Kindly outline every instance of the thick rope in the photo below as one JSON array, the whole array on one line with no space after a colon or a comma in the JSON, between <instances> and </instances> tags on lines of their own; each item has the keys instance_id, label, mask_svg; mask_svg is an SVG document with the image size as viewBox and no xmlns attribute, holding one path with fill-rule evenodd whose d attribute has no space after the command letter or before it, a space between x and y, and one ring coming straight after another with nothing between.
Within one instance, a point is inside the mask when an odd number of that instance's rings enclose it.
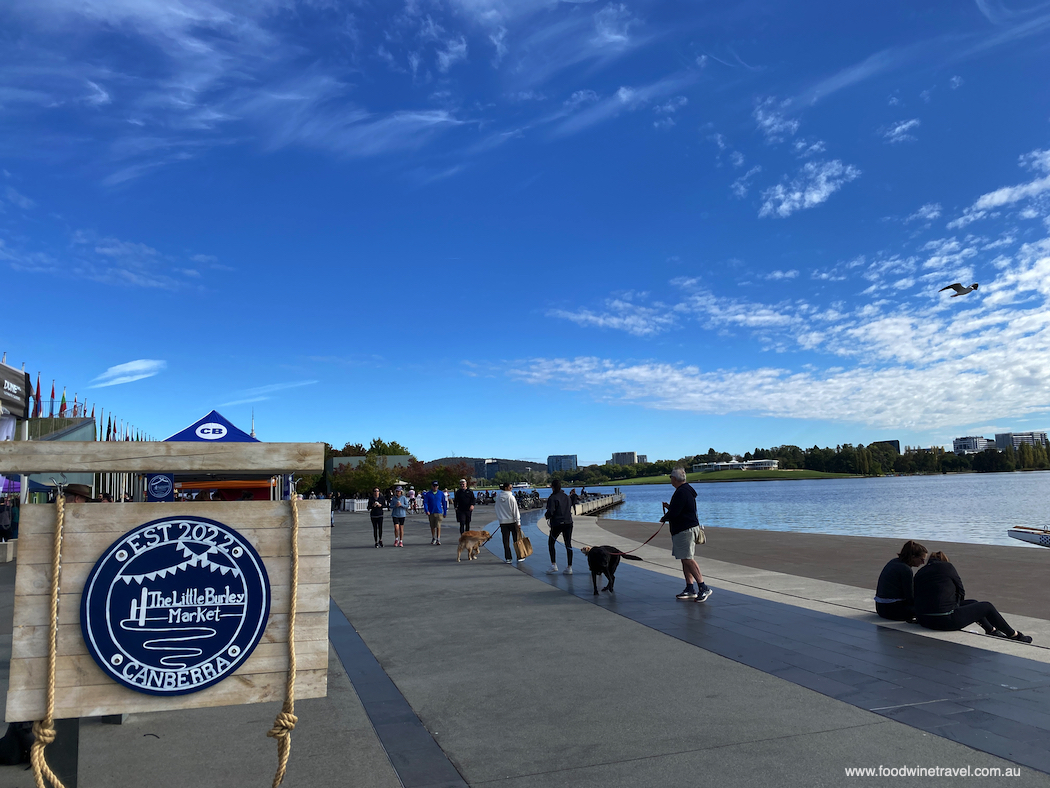
<instances>
[{"instance_id":1,"label":"thick rope","mask_svg":"<svg viewBox=\"0 0 1050 788\"><path fill-rule=\"evenodd\" d=\"M51 570L50 607L50 617L46 687L46 711L44 720L33 723L34 740L30 752L30 759L37 788L46 788L45 780L49 781L54 788L64 788L63 784L49 767L44 756L44 748L55 740L56 734L54 727L54 710L59 594L59 578L61 566L61 548L65 498L60 493L56 499L56 521L54 533Z\"/></svg>"},{"instance_id":2,"label":"thick rope","mask_svg":"<svg viewBox=\"0 0 1050 788\"><path fill-rule=\"evenodd\" d=\"M299 567L298 550L299 515L297 505L297 497L293 491L291 499L292 523L291 546L291 579L288 621L288 636L289 662L285 700L281 711L277 716L273 727L266 735L277 740L279 764L272 784L273 788L280 786L284 778L290 753L291 733L298 721L294 711L296 666L295 645L295 624Z\"/></svg>"}]
</instances>

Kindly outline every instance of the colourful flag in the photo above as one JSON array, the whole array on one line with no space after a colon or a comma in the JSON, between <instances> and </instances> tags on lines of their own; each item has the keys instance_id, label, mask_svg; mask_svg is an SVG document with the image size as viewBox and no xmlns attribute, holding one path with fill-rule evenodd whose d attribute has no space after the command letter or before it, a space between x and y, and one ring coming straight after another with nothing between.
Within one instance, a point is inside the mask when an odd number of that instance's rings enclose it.
<instances>
[{"instance_id":1,"label":"colourful flag","mask_svg":"<svg viewBox=\"0 0 1050 788\"><path fill-rule=\"evenodd\" d=\"M105 441L110 441L112 438L112 418L111 416L107 419L106 436Z\"/></svg>"},{"instance_id":2,"label":"colourful flag","mask_svg":"<svg viewBox=\"0 0 1050 788\"><path fill-rule=\"evenodd\" d=\"M93 402L90 418L93 420L95 417L95 406ZM86 408L86 403L85 405L85 410Z\"/></svg>"},{"instance_id":3,"label":"colourful flag","mask_svg":"<svg viewBox=\"0 0 1050 788\"><path fill-rule=\"evenodd\" d=\"M78 414L77 394L75 392L74 398L73 409L72 414L75 419Z\"/></svg>"},{"instance_id":4,"label":"colourful flag","mask_svg":"<svg viewBox=\"0 0 1050 788\"><path fill-rule=\"evenodd\" d=\"M55 389L55 381L53 380L51 392L50 397L50 402L49 417L54 418Z\"/></svg>"},{"instance_id":5,"label":"colourful flag","mask_svg":"<svg viewBox=\"0 0 1050 788\"><path fill-rule=\"evenodd\" d=\"M100 412L98 427L98 436L97 440L102 441L104 434L104 408ZM92 417L94 413L94 407L93 405Z\"/></svg>"},{"instance_id":6,"label":"colourful flag","mask_svg":"<svg viewBox=\"0 0 1050 788\"><path fill-rule=\"evenodd\" d=\"M59 412L59 417L64 418L67 412L66 391L64 386L61 400Z\"/></svg>"},{"instance_id":7,"label":"colourful flag","mask_svg":"<svg viewBox=\"0 0 1050 788\"><path fill-rule=\"evenodd\" d=\"M36 401L33 417L36 418L40 418L42 414L40 379L40 374L38 371L38 378L36 386L36 391L35 395Z\"/></svg>"}]
</instances>

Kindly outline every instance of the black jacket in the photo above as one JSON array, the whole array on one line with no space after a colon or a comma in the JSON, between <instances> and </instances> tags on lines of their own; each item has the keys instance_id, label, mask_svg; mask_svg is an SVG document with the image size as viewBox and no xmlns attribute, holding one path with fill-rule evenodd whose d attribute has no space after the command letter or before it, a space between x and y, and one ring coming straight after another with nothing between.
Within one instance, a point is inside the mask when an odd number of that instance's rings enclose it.
<instances>
[{"instance_id":1,"label":"black jacket","mask_svg":"<svg viewBox=\"0 0 1050 788\"><path fill-rule=\"evenodd\" d=\"M470 489L457 489L454 493L454 506L457 511L464 512L470 511L470 507L475 505L476 501L474 494Z\"/></svg>"},{"instance_id":2,"label":"black jacket","mask_svg":"<svg viewBox=\"0 0 1050 788\"><path fill-rule=\"evenodd\" d=\"M379 496L370 496L368 500L367 507L371 518L380 519L383 517L384 513L385 499L381 492Z\"/></svg>"},{"instance_id":3,"label":"black jacket","mask_svg":"<svg viewBox=\"0 0 1050 788\"><path fill-rule=\"evenodd\" d=\"M572 505L568 495L562 491L557 493L552 492L547 500L545 516L549 521L551 525L572 525Z\"/></svg>"},{"instance_id":4,"label":"black jacket","mask_svg":"<svg viewBox=\"0 0 1050 788\"><path fill-rule=\"evenodd\" d=\"M661 522L668 522L670 534L674 535L699 525L696 508L696 491L688 484L683 483L675 491L669 503L669 508L665 515L661 518Z\"/></svg>"},{"instance_id":5,"label":"black jacket","mask_svg":"<svg viewBox=\"0 0 1050 788\"><path fill-rule=\"evenodd\" d=\"M916 615L946 613L953 611L965 598L965 591L960 576L952 564L931 558L926 565L918 570L914 577L914 608Z\"/></svg>"},{"instance_id":6,"label":"black jacket","mask_svg":"<svg viewBox=\"0 0 1050 788\"><path fill-rule=\"evenodd\" d=\"M883 569L878 580L876 596L883 599L897 599L912 602L914 598L914 575L911 567L899 558L893 558Z\"/></svg>"}]
</instances>

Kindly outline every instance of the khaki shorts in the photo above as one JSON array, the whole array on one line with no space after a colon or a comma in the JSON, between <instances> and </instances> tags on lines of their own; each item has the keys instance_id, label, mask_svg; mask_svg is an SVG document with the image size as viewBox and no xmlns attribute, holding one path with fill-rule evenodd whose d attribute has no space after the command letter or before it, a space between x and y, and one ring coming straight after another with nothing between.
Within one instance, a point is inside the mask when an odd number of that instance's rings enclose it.
<instances>
[{"instance_id":1,"label":"khaki shorts","mask_svg":"<svg viewBox=\"0 0 1050 788\"><path fill-rule=\"evenodd\" d=\"M431 528L436 528L440 527L443 519L443 515L436 513L432 513L428 514L429 522Z\"/></svg>"},{"instance_id":2,"label":"khaki shorts","mask_svg":"<svg viewBox=\"0 0 1050 788\"><path fill-rule=\"evenodd\" d=\"M696 526L676 534L672 535L672 552L673 558L681 560L693 559L695 554L695 547L696 537L700 526Z\"/></svg>"}]
</instances>

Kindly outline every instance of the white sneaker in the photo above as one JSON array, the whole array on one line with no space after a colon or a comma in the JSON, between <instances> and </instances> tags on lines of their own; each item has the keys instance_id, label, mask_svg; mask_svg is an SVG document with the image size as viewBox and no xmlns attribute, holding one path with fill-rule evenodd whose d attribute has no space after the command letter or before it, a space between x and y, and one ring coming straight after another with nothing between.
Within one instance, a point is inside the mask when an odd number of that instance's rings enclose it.
<instances>
[{"instance_id":1,"label":"white sneaker","mask_svg":"<svg viewBox=\"0 0 1050 788\"><path fill-rule=\"evenodd\" d=\"M552 564L550 568L546 570L546 574L551 575L556 574L559 572L558 568L556 564Z\"/></svg>"},{"instance_id":2,"label":"white sneaker","mask_svg":"<svg viewBox=\"0 0 1050 788\"><path fill-rule=\"evenodd\" d=\"M507 564L511 564L513 563L511 559L505 559L505 563Z\"/></svg>"},{"instance_id":3,"label":"white sneaker","mask_svg":"<svg viewBox=\"0 0 1050 788\"><path fill-rule=\"evenodd\" d=\"M563 574L568 575L573 575L573 570L571 566L569 566L564 570Z\"/></svg>"}]
</instances>

